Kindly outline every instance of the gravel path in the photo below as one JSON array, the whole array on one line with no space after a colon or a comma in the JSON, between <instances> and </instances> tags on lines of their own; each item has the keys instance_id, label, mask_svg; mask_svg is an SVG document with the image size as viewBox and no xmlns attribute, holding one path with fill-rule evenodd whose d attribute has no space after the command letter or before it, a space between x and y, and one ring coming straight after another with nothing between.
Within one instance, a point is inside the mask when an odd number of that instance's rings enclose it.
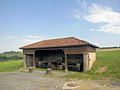
<instances>
[{"instance_id":1,"label":"gravel path","mask_svg":"<svg viewBox=\"0 0 120 90\"><path fill-rule=\"evenodd\" d=\"M37 72L32 74L30 73L17 72L15 73L8 73L0 74L0 90L61 90L62 87L65 82L65 81L58 79L50 77L46 77L45 74L45 72L41 71L43 72Z\"/></svg>"},{"instance_id":2,"label":"gravel path","mask_svg":"<svg viewBox=\"0 0 120 90\"><path fill-rule=\"evenodd\" d=\"M76 90L120 90L120 82L118 82L118 85L107 85L109 84L103 85L100 83L103 81L99 81L85 80L73 80L65 81L64 79L58 78L55 76L51 76L53 77L47 76L45 75L45 71L35 71L35 72L31 74L31 73L18 72L10 73L0 73L0 90L61 90L63 86L66 82L77 82L80 86L80 88ZM54 72L56 76L60 75L59 76L67 74L68 73L60 72ZM108 83L107 81L106 83Z\"/></svg>"}]
</instances>

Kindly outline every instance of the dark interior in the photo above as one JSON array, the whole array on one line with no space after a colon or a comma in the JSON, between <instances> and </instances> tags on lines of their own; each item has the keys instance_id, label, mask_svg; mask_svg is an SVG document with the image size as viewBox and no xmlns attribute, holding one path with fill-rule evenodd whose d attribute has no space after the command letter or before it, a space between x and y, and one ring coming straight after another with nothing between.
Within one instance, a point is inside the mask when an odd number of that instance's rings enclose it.
<instances>
[{"instance_id":1,"label":"dark interior","mask_svg":"<svg viewBox=\"0 0 120 90\"><path fill-rule=\"evenodd\" d=\"M35 54L36 60L38 63L38 67L45 68L49 68L49 67L53 69L63 69L64 71L65 67L64 65L65 58L64 51L62 50L38 50L38 52L37 50ZM67 54L68 68L69 71L72 71L70 70L75 71L83 71L83 54Z\"/></svg>"},{"instance_id":2,"label":"dark interior","mask_svg":"<svg viewBox=\"0 0 120 90\"><path fill-rule=\"evenodd\" d=\"M69 54L67 55L68 65L68 70L71 71L83 71L83 54Z\"/></svg>"},{"instance_id":3,"label":"dark interior","mask_svg":"<svg viewBox=\"0 0 120 90\"><path fill-rule=\"evenodd\" d=\"M41 65L38 65L38 67L46 68L50 67L54 67L54 69L58 69L57 68L58 65L62 65L63 62L64 64L64 51L62 50L39 50L41 51L36 51L36 58L38 62L40 62Z\"/></svg>"}]
</instances>

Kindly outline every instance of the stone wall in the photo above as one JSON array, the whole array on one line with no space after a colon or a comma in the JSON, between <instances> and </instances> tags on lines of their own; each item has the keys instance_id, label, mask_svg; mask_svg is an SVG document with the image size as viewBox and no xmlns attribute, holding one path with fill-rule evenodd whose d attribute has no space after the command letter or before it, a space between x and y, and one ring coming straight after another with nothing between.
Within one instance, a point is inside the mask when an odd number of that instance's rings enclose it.
<instances>
[{"instance_id":1,"label":"stone wall","mask_svg":"<svg viewBox=\"0 0 120 90\"><path fill-rule=\"evenodd\" d=\"M93 53L89 52L88 55L88 66L89 66L88 70L90 70L92 67L96 59L96 53Z\"/></svg>"}]
</instances>

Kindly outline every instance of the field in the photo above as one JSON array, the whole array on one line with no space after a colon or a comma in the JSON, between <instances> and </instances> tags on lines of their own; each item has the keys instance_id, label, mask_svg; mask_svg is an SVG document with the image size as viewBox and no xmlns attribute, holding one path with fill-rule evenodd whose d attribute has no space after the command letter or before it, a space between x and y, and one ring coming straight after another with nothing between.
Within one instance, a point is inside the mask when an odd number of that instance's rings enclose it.
<instances>
[{"instance_id":1,"label":"field","mask_svg":"<svg viewBox=\"0 0 120 90\"><path fill-rule=\"evenodd\" d=\"M111 51L120 50L120 46L119 48L97 48L96 51L98 52Z\"/></svg>"},{"instance_id":2,"label":"field","mask_svg":"<svg viewBox=\"0 0 120 90\"><path fill-rule=\"evenodd\" d=\"M0 72L5 72L16 71L20 69L22 66L23 68L23 60L7 60L9 61L0 62Z\"/></svg>"},{"instance_id":3,"label":"field","mask_svg":"<svg viewBox=\"0 0 120 90\"><path fill-rule=\"evenodd\" d=\"M12 52L8 52L2 53L0 55L0 72L7 72L16 71L20 69L22 66L23 68L23 54L18 52L10 51Z\"/></svg>"}]
</instances>

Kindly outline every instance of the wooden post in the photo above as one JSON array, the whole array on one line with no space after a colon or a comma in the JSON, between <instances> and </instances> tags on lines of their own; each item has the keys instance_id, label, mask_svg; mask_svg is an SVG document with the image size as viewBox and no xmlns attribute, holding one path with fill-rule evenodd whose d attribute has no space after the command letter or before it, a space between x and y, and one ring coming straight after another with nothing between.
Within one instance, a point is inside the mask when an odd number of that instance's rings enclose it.
<instances>
[{"instance_id":1,"label":"wooden post","mask_svg":"<svg viewBox=\"0 0 120 90\"><path fill-rule=\"evenodd\" d=\"M36 65L35 62L36 64L35 59L35 51L33 54L33 66L35 69Z\"/></svg>"},{"instance_id":2,"label":"wooden post","mask_svg":"<svg viewBox=\"0 0 120 90\"><path fill-rule=\"evenodd\" d=\"M29 73L32 73L33 71L33 67L29 67L28 70Z\"/></svg>"},{"instance_id":3,"label":"wooden post","mask_svg":"<svg viewBox=\"0 0 120 90\"><path fill-rule=\"evenodd\" d=\"M24 67L26 68L27 67L27 63L26 54L24 56Z\"/></svg>"},{"instance_id":4,"label":"wooden post","mask_svg":"<svg viewBox=\"0 0 120 90\"><path fill-rule=\"evenodd\" d=\"M51 68L47 68L46 71L46 75L52 75L52 69Z\"/></svg>"},{"instance_id":5,"label":"wooden post","mask_svg":"<svg viewBox=\"0 0 120 90\"><path fill-rule=\"evenodd\" d=\"M88 66L89 68L88 63L88 53L83 53L84 58L83 59L83 70L84 72L88 71Z\"/></svg>"},{"instance_id":6,"label":"wooden post","mask_svg":"<svg viewBox=\"0 0 120 90\"><path fill-rule=\"evenodd\" d=\"M27 67L30 67L31 64L30 61L31 60L30 55L27 55Z\"/></svg>"},{"instance_id":7,"label":"wooden post","mask_svg":"<svg viewBox=\"0 0 120 90\"><path fill-rule=\"evenodd\" d=\"M68 70L67 58L67 55L65 53L65 72L69 71Z\"/></svg>"}]
</instances>

